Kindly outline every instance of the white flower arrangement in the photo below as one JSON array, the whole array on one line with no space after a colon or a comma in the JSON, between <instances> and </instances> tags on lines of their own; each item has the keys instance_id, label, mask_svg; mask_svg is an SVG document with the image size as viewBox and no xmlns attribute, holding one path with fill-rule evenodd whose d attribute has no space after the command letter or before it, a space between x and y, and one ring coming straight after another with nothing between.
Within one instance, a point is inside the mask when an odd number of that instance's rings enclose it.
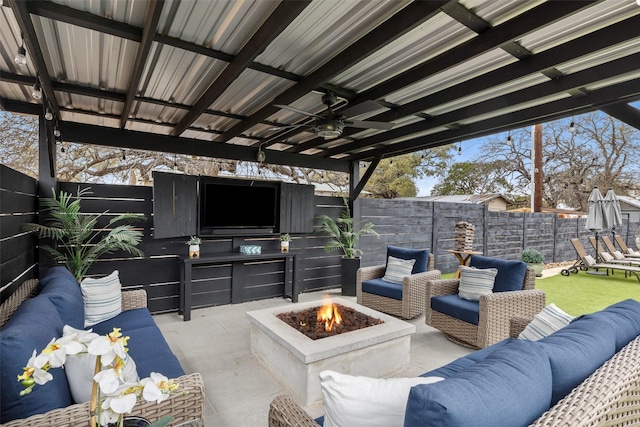
<instances>
[{"instance_id":1,"label":"white flower arrangement","mask_svg":"<svg viewBox=\"0 0 640 427\"><path fill-rule=\"evenodd\" d=\"M54 338L39 355L35 349L18 379L25 388L20 394L22 396L30 393L36 385L43 385L53 379L50 369L64 366L68 358L84 354L96 355L96 364L91 397L91 426L106 426L110 423L115 423L119 426L123 424L124 415L132 411L139 396L149 402L160 403L179 390L179 384L161 374L153 372L148 377L136 382L128 382L123 379L122 371L127 361L127 347L128 336L122 336L119 328L114 328L112 332L106 335L99 335L90 331L75 331L58 339ZM163 426L171 422L171 417L166 417L151 424L151 426Z\"/></svg>"}]
</instances>

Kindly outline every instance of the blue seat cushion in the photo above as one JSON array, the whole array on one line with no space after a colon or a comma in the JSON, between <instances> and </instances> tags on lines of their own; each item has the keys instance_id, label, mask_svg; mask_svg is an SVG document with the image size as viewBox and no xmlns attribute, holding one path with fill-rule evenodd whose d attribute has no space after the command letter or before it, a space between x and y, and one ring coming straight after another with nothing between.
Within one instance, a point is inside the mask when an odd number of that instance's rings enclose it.
<instances>
[{"instance_id":1,"label":"blue seat cushion","mask_svg":"<svg viewBox=\"0 0 640 427\"><path fill-rule=\"evenodd\" d=\"M402 285L389 282L382 279L371 279L362 283L362 291L368 293L398 300L402 300Z\"/></svg>"},{"instance_id":2,"label":"blue seat cushion","mask_svg":"<svg viewBox=\"0 0 640 427\"><path fill-rule=\"evenodd\" d=\"M433 297L431 299L431 309L469 323L477 325L479 321L479 301L473 301L462 299L456 294L452 295L445 295Z\"/></svg>"},{"instance_id":3,"label":"blue seat cushion","mask_svg":"<svg viewBox=\"0 0 640 427\"><path fill-rule=\"evenodd\" d=\"M453 361L448 364L436 369L420 375L423 377L436 376L445 378L449 378L461 370L473 365L478 362L484 360L488 355L514 340L514 338L508 338L492 345L479 350L477 350L465 356L459 358Z\"/></svg>"},{"instance_id":4,"label":"blue seat cushion","mask_svg":"<svg viewBox=\"0 0 640 427\"><path fill-rule=\"evenodd\" d=\"M574 388L582 382L607 360L614 355L616 342L614 329L610 324L596 317L584 317L576 320L563 328L535 342L545 351L550 361L553 379L553 386L552 405L554 405Z\"/></svg>"},{"instance_id":5,"label":"blue seat cushion","mask_svg":"<svg viewBox=\"0 0 640 427\"><path fill-rule=\"evenodd\" d=\"M0 423L6 423L12 420L24 418L71 405L72 401L69 387L65 373L62 368L54 368L49 371L54 379L43 385L36 385L31 393L24 396L18 395L24 388L17 378L23 371L35 349L39 353L46 347L53 338L61 337L64 324L56 308L50 299L42 296L37 296L23 302L6 324L0 330L0 375L1 383L0 400L1 404Z\"/></svg>"},{"instance_id":6,"label":"blue seat cushion","mask_svg":"<svg viewBox=\"0 0 640 427\"><path fill-rule=\"evenodd\" d=\"M638 336L640 335L640 302L632 299L628 299L614 304L600 311L582 316L573 321L583 318L594 318L609 322L614 330L616 345L615 351L617 352Z\"/></svg>"},{"instance_id":7,"label":"blue seat cushion","mask_svg":"<svg viewBox=\"0 0 640 427\"><path fill-rule=\"evenodd\" d=\"M524 262L516 260L507 260L496 258L473 255L470 260L469 266L481 269L494 268L498 270L494 283L493 292L515 291L522 289L526 273L527 266Z\"/></svg>"},{"instance_id":8,"label":"blue seat cushion","mask_svg":"<svg viewBox=\"0 0 640 427\"><path fill-rule=\"evenodd\" d=\"M438 383L413 386L407 402L404 427L436 426L440 427L455 426L493 427L500 426L527 426L542 415L550 407L551 395L551 369L545 352L533 342L518 340L512 340L490 354L483 360Z\"/></svg>"},{"instance_id":9,"label":"blue seat cushion","mask_svg":"<svg viewBox=\"0 0 640 427\"><path fill-rule=\"evenodd\" d=\"M152 372L160 373L169 378L175 378L185 374L178 360L171 350L168 344L146 308L123 311L117 316L92 326L94 332L103 335L109 333L115 328L120 328L123 336L129 336L128 345L129 353L135 362L140 379L146 377Z\"/></svg>"},{"instance_id":10,"label":"blue seat cushion","mask_svg":"<svg viewBox=\"0 0 640 427\"><path fill-rule=\"evenodd\" d=\"M389 245L387 248L387 260L389 256L402 259L407 260L415 259L411 274L421 273L427 271L428 263L429 251L426 249L412 249L404 248L396 246Z\"/></svg>"},{"instance_id":11,"label":"blue seat cushion","mask_svg":"<svg viewBox=\"0 0 640 427\"><path fill-rule=\"evenodd\" d=\"M127 310L112 318L86 328L87 329L91 329L96 333L103 335L110 333L115 328L126 328L127 330L136 329L152 326L156 326L153 318L147 308L139 308L137 309Z\"/></svg>"},{"instance_id":12,"label":"blue seat cushion","mask_svg":"<svg viewBox=\"0 0 640 427\"><path fill-rule=\"evenodd\" d=\"M84 304L80 286L74 276L64 266L57 266L49 269L38 283L39 294L51 300L60 315L64 323L78 329L84 329Z\"/></svg>"}]
</instances>

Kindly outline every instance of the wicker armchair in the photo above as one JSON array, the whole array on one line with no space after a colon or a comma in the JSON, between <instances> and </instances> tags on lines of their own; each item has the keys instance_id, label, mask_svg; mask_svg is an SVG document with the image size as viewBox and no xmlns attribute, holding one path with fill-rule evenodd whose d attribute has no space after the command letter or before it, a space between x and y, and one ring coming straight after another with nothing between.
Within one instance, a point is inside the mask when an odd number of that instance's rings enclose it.
<instances>
[{"instance_id":1,"label":"wicker armchair","mask_svg":"<svg viewBox=\"0 0 640 427\"><path fill-rule=\"evenodd\" d=\"M384 277L385 271L385 265L380 265L360 268L357 273L356 282L356 295L358 303L376 310L398 317L406 319L411 319L422 315L425 311L425 305L426 285L428 281L439 279L441 272L434 269L434 259L433 254L429 253L426 272L413 274L409 276L404 277L402 287L402 300L399 300L383 296L365 292L362 289L362 283L368 280Z\"/></svg>"},{"instance_id":2,"label":"wicker armchair","mask_svg":"<svg viewBox=\"0 0 640 427\"><path fill-rule=\"evenodd\" d=\"M141 417L154 420L170 415L172 419L168 426L176 426L191 422L202 425L204 417L204 382L199 372L181 376L175 379L185 393L177 393L160 403L148 402L140 399L128 415ZM17 419L4 424L0 424L0 427L65 427L88 426L90 421L90 401L54 410L22 419ZM33 279L24 282L17 291L0 306L0 327L4 325L24 300L31 297L35 294L38 281ZM122 311L147 307L147 298L146 291L140 290L122 291Z\"/></svg>"},{"instance_id":3,"label":"wicker armchair","mask_svg":"<svg viewBox=\"0 0 640 427\"><path fill-rule=\"evenodd\" d=\"M497 292L487 295L481 295L479 302L479 320L477 325L462 320L432 309L431 304L431 298L436 296L457 294L460 279L433 280L428 282L426 288L426 298L425 323L443 332L448 339L469 348L483 348L509 337L510 333L510 319L515 316L532 317L545 307L546 294L541 290L534 289L535 283L535 271L531 268L527 268L522 289L518 291Z\"/></svg>"}]
</instances>

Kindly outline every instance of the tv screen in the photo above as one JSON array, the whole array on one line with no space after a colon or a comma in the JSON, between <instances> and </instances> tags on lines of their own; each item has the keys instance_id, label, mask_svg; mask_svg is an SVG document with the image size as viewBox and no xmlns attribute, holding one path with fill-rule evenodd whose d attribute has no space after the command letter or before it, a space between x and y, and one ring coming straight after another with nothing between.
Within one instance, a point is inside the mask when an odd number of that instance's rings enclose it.
<instances>
[{"instance_id":1,"label":"tv screen","mask_svg":"<svg viewBox=\"0 0 640 427\"><path fill-rule=\"evenodd\" d=\"M200 229L203 234L212 234L230 232L237 230L253 230L265 232L277 232L279 207L278 188L277 183L250 181L233 181L222 179L212 181L206 179L201 182L201 190Z\"/></svg>"}]
</instances>

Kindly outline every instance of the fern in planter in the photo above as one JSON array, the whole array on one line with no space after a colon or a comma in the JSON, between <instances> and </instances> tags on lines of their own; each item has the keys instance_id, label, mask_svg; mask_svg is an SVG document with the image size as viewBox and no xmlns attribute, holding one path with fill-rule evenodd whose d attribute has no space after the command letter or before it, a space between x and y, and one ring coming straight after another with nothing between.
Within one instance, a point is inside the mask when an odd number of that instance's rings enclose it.
<instances>
[{"instance_id":1,"label":"fern in planter","mask_svg":"<svg viewBox=\"0 0 640 427\"><path fill-rule=\"evenodd\" d=\"M55 247L41 244L41 248L47 252L55 263L63 263L76 278L80 282L90 267L102 256L122 250L136 256L144 256L143 252L136 247L141 241L143 233L129 224L117 224L119 223L146 220L145 216L134 214L122 214L109 219L105 226L97 229L97 223L108 211L95 215L81 214L81 198L90 193L90 187L78 191L77 197L63 191L57 196L52 189L53 197L41 199L41 214L44 219L43 224L27 223L23 226L24 230L37 234L39 238L49 238L55 241Z\"/></svg>"}]
</instances>

